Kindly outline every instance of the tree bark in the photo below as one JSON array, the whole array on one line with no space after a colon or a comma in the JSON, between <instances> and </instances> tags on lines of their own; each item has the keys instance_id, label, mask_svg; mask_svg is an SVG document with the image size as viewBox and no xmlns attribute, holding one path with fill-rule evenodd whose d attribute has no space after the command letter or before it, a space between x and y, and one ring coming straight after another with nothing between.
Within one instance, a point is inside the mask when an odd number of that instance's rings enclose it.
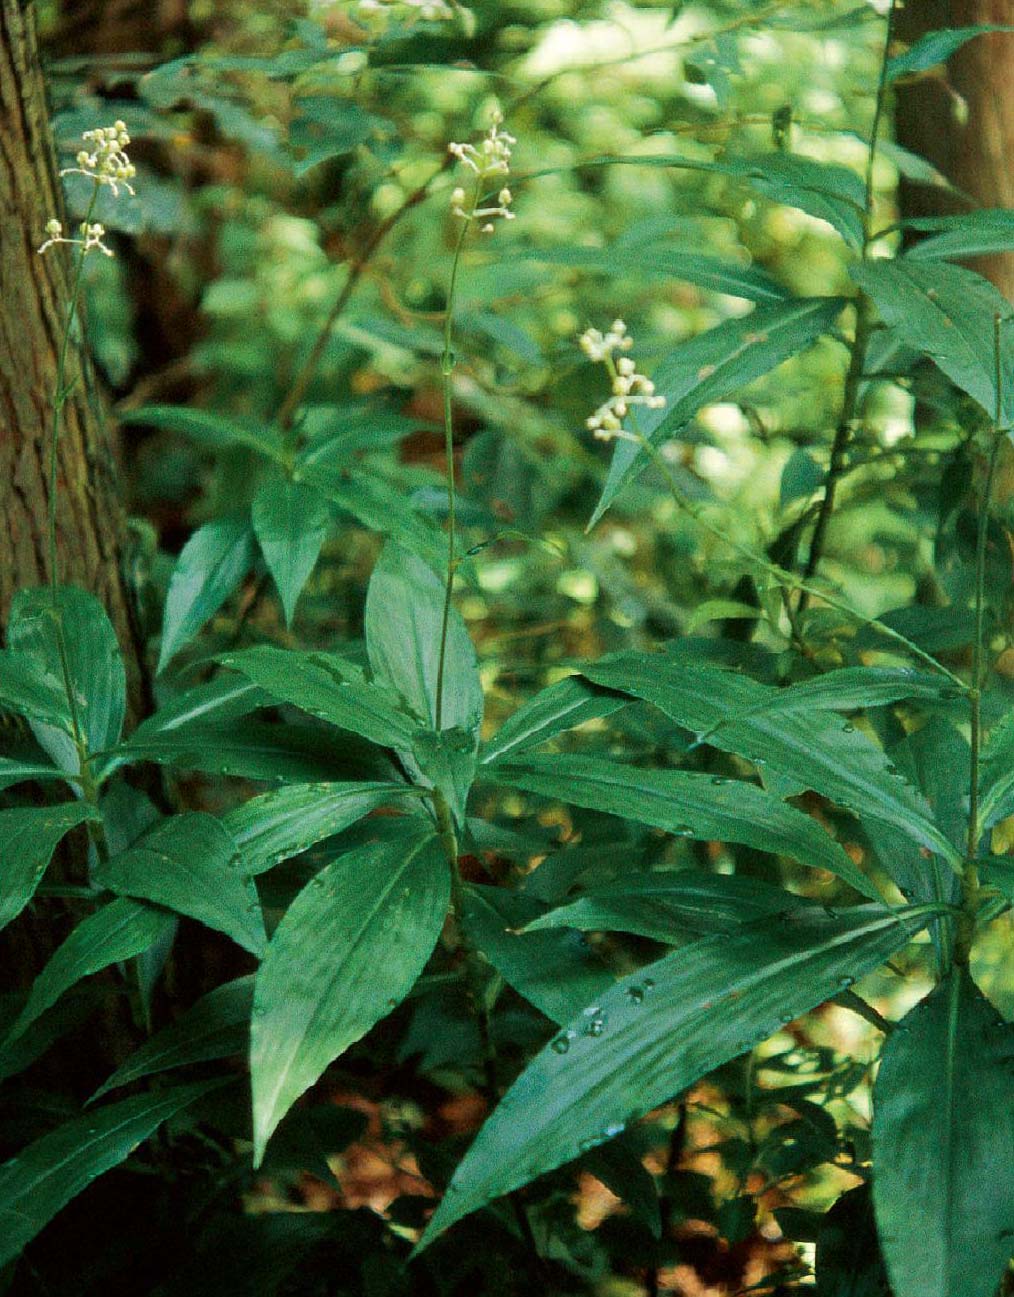
<instances>
[{"instance_id":1,"label":"tree bark","mask_svg":"<svg viewBox=\"0 0 1014 1297\"><path fill-rule=\"evenodd\" d=\"M924 76L898 90L896 129L899 143L930 161L952 184L969 196L977 207L1014 209L1014 33L991 33L976 36L952 57L945 69ZM912 0L897 14L897 36L908 44L932 29L992 24L1014 25L1014 0ZM946 191L902 181L900 192L902 217L949 214L969 210L968 205ZM1009 300L1014 300L1014 252L980 257L969 265L992 281Z\"/></svg>"},{"instance_id":2,"label":"tree bark","mask_svg":"<svg viewBox=\"0 0 1014 1297\"><path fill-rule=\"evenodd\" d=\"M19 588L46 583L50 576L47 525L50 489L48 468L53 396L58 350L68 310L70 263L66 248L58 244L41 257L36 251L45 237L44 224L52 215L66 221L56 168L32 3L0 0L0 230L0 495L0 626L4 624L12 597ZM113 454L103 423L88 399L86 357L76 340L69 349L67 376L73 387L64 408L58 458L57 533L59 581L83 587L101 598L114 625L127 665L133 714L138 716L142 693L139 645L120 562L126 524Z\"/></svg>"}]
</instances>

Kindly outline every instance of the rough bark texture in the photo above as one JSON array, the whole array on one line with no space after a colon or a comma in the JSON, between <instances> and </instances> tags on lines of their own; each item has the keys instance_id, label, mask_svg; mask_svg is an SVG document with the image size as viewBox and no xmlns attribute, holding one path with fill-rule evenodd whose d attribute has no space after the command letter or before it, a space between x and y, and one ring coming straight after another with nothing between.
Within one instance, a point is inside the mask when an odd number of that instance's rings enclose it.
<instances>
[{"instance_id":1,"label":"rough bark texture","mask_svg":"<svg viewBox=\"0 0 1014 1297\"><path fill-rule=\"evenodd\" d=\"M47 521L49 497L48 462L52 394L69 293L70 260L63 245L38 254L48 216L64 217L55 164L42 74L38 59L33 5L0 0L0 302L0 627L16 590L49 580ZM140 676L133 621L120 563L125 521L110 443L87 395L82 353L72 344L67 376L75 385L64 409L58 461L57 528L59 579L92 590L106 605L127 661L136 716L140 696Z\"/></svg>"},{"instance_id":2,"label":"rough bark texture","mask_svg":"<svg viewBox=\"0 0 1014 1297\"><path fill-rule=\"evenodd\" d=\"M898 90L897 134L900 144L926 158L980 207L1014 208L1014 33L993 33L977 36L952 57L947 67ZM934 28L1014 23L1014 0L911 0L898 14L896 31L899 38L909 43ZM936 215L969 210L967 204L939 189L903 182L900 190L903 216ZM992 280L1009 299L1014 300L1014 252L979 258L971 266Z\"/></svg>"}]
</instances>

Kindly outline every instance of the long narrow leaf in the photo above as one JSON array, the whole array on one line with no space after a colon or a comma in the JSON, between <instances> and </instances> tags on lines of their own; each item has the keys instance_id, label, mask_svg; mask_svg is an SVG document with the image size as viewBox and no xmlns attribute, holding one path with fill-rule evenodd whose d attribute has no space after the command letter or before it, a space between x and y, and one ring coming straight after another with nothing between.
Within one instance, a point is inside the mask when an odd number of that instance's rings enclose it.
<instances>
[{"instance_id":1,"label":"long narrow leaf","mask_svg":"<svg viewBox=\"0 0 1014 1297\"><path fill-rule=\"evenodd\" d=\"M763 851L788 855L809 866L831 871L869 899L879 899L879 893L832 838L816 822L758 786L739 781L687 771L641 769L599 758L569 755L541 756L532 755L501 761L495 769L500 780L532 792L658 827L684 838L742 843Z\"/></svg>"},{"instance_id":2,"label":"long narrow leaf","mask_svg":"<svg viewBox=\"0 0 1014 1297\"><path fill-rule=\"evenodd\" d=\"M1014 1058L1014 1027L1000 1018L963 969L956 967L899 1025L886 1044L874 1094L874 1203L883 1251L896 1297L993 1297L1014 1247L1014 1198L1010 1179L1014 1158L1014 1105L1011 1101L1011 1069Z\"/></svg>"},{"instance_id":3,"label":"long narrow leaf","mask_svg":"<svg viewBox=\"0 0 1014 1297\"><path fill-rule=\"evenodd\" d=\"M89 804L79 801L49 807L19 807L0 811L0 929L6 926L30 901L60 840L73 828L89 819L97 819L98 815Z\"/></svg>"},{"instance_id":4,"label":"long narrow leaf","mask_svg":"<svg viewBox=\"0 0 1014 1297\"><path fill-rule=\"evenodd\" d=\"M820 907L796 908L746 924L736 932L702 939L624 978L580 1014L535 1057L485 1123L456 1172L421 1241L422 1248L464 1216L618 1134L630 1122L684 1090L719 1065L748 1050L789 1021L816 1006L889 957L926 923L930 911L925 908L893 913L880 906L864 905L832 915Z\"/></svg>"}]
</instances>

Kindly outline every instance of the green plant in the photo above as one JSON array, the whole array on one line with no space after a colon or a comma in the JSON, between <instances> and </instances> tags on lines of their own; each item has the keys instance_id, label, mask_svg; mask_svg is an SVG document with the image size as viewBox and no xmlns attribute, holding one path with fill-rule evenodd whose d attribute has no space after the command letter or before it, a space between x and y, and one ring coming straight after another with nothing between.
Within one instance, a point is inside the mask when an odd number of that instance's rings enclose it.
<instances>
[{"instance_id":1,"label":"green plant","mask_svg":"<svg viewBox=\"0 0 1014 1297\"><path fill-rule=\"evenodd\" d=\"M0 1066L34 1121L33 1090L16 1082L96 1006L85 979L107 971L137 1043L82 1108L51 1116L0 1170L0 1265L30 1293L50 1224L89 1182L122 1163L146 1173L169 1237L193 1221L196 1242L183 1260L160 1251L151 1291L247 1291L287 1293L604 1292L611 1276L656 1294L691 1245L676 1227L704 1221L731 1249L752 1239L765 1194L785 1241L813 1243L821 1293L893 1291L900 1297L991 1297L1010 1265L1014 1214L1006 1176L1014 1154L1010 1077L1014 1031L972 977L977 952L1008 943L1014 874L988 838L1014 811L1007 687L989 663L1011 614L994 579L1011 520L998 486L1011 416L1009 310L987 280L949 263L973 250L1014 247L1014 222L989 211L942 219L937 236L902 252L875 222L878 142L893 79L933 66L949 51L930 38L891 58L893 3L886 20L863 174L782 148L755 156L599 155L579 159L587 174L633 166L722 178L827 223L855 290L799 296L754 266L677 251L674 277L732 290L757 304L664 351L650 381L633 362L625 323L582 335L585 360L607 366L605 403L575 341L556 354L546 388L559 383L561 418L461 371L458 347L497 335L463 282L508 271L469 256L468 234L514 218L512 138L487 110L483 143L450 147L473 174L426 227L449 237L442 299L413 337L360 319L347 347L417 346L439 380L444 488L384 452L416 425L391 404L321 400L319 369L380 243L440 189L448 164L432 162L361 244L319 332L269 414L158 405L131 411L131 422L196 441L233 492L187 540L168 578L158 657L163 702L125 737L125 674L102 606L82 590L54 585L18 594L0 663L0 707L27 724L0 763L2 786L44 789L0 810L1 921L18 921L38 896L62 899L78 918L23 998L9 997ZM541 553L530 528L499 525L488 477L524 478L534 443L551 492L558 439L599 492L589 528L627 498L720 570L684 601L730 635L653 637L648 618L600 655L562 654L554 673L494 724L485 667L455 596L459 584L481 599L483 563ZM842 561L826 562L843 492L860 525L891 451L864 420L879 390L916 381L941 401L927 447L982 478L972 525L946 554L947 490L935 461L913 462L909 495L940 494L939 565L947 606L872 607ZM816 434L787 458L781 480L782 527L763 547L722 514L669 446L688 444L700 412L735 396L828 338L848 355L829 447ZM364 1133L355 1111L306 1098L337 1063L345 1094L413 1061L426 1082L414 1112L386 1112L387 1130L440 1201L403 1193L386 1216L346 1211L340 1226L299 1213L241 1216L235 1200L268 1182L292 1187ZM361 611L363 643L312 630L294 647L297 607L333 533L380 532ZM170 1020L158 1000L181 960L180 919L221 933L243 952L233 972ZM371 56L436 39L427 22L472 39L460 6L415 6L409 25L385 30ZM607 1184L625 1208L591 1237L573 1218L571 1166ZM431 1086L478 1095L485 1118L468 1148L425 1109ZM273 581L284 623L250 631L241 613L197 637L255 569L254 599ZM798 1026L825 1003L854 1013L867 1031L854 1059ZM722 90L733 56L725 39L776 14L717 21L699 73ZM191 772L269 786L193 808L180 781ZM103 171L85 159L95 185L80 243L63 347L71 334L86 253L102 243L92 219ZM809 1269L790 1247L761 1278L765 1291L807 1291ZM711 1183L689 1163L690 1123L707 1125L726 1176ZM575 406L615 447L605 474L565 426ZM269 74L283 80L327 60L310 37ZM459 403L490 420L457 467ZM894 1019L873 1003L893 978L918 1002ZM158 806L137 788L136 769L155 763L167 774ZM83 826L74 868L47 870L61 840ZM365 110L346 96L337 136L354 138ZM649 274L630 243L615 252L617 272ZM869 1124L857 1102L878 1059ZM515 175L520 220L536 170ZM600 250L574 246L555 255L590 265ZM545 563L588 543L568 533ZM64 391L54 392L53 463ZM652 1175L645 1157L663 1143L667 1157ZM476 5L479 40L493 21ZM310 131L311 158L331 157ZM944 610L951 641L934 640Z\"/></svg>"}]
</instances>

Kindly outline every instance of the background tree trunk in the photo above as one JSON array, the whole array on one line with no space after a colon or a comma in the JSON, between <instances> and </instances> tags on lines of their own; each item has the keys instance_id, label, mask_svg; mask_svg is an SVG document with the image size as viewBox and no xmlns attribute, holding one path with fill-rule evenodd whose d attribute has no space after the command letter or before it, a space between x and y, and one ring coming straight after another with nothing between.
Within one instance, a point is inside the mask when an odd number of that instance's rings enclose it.
<instances>
[{"instance_id":1,"label":"background tree trunk","mask_svg":"<svg viewBox=\"0 0 1014 1297\"><path fill-rule=\"evenodd\" d=\"M48 476L51 406L59 346L69 299L70 260L60 245L40 257L46 219L54 215L66 221L56 169L32 4L0 0L0 230L0 297L5 305L0 317L0 624L4 622L15 590L44 583L50 576L47 540ZM125 535L125 519L112 452L103 424L88 400L84 353L72 343L67 371L74 388L64 408L58 465L57 531L59 579L94 592L108 609L127 663L133 715L139 715L142 677L139 646L120 561Z\"/></svg>"},{"instance_id":2,"label":"background tree trunk","mask_svg":"<svg viewBox=\"0 0 1014 1297\"><path fill-rule=\"evenodd\" d=\"M974 38L952 57L947 67L898 89L896 131L899 143L930 161L943 175L981 207L1014 208L1014 33L989 33ZM910 43L924 33L938 28L1014 23L1014 0L911 0L898 14L896 29L899 39ZM902 181L900 197L903 217L937 215L968 210L968 205L943 190ZM1014 300L1014 252L981 257L968 264L991 280L1009 299Z\"/></svg>"}]
</instances>

